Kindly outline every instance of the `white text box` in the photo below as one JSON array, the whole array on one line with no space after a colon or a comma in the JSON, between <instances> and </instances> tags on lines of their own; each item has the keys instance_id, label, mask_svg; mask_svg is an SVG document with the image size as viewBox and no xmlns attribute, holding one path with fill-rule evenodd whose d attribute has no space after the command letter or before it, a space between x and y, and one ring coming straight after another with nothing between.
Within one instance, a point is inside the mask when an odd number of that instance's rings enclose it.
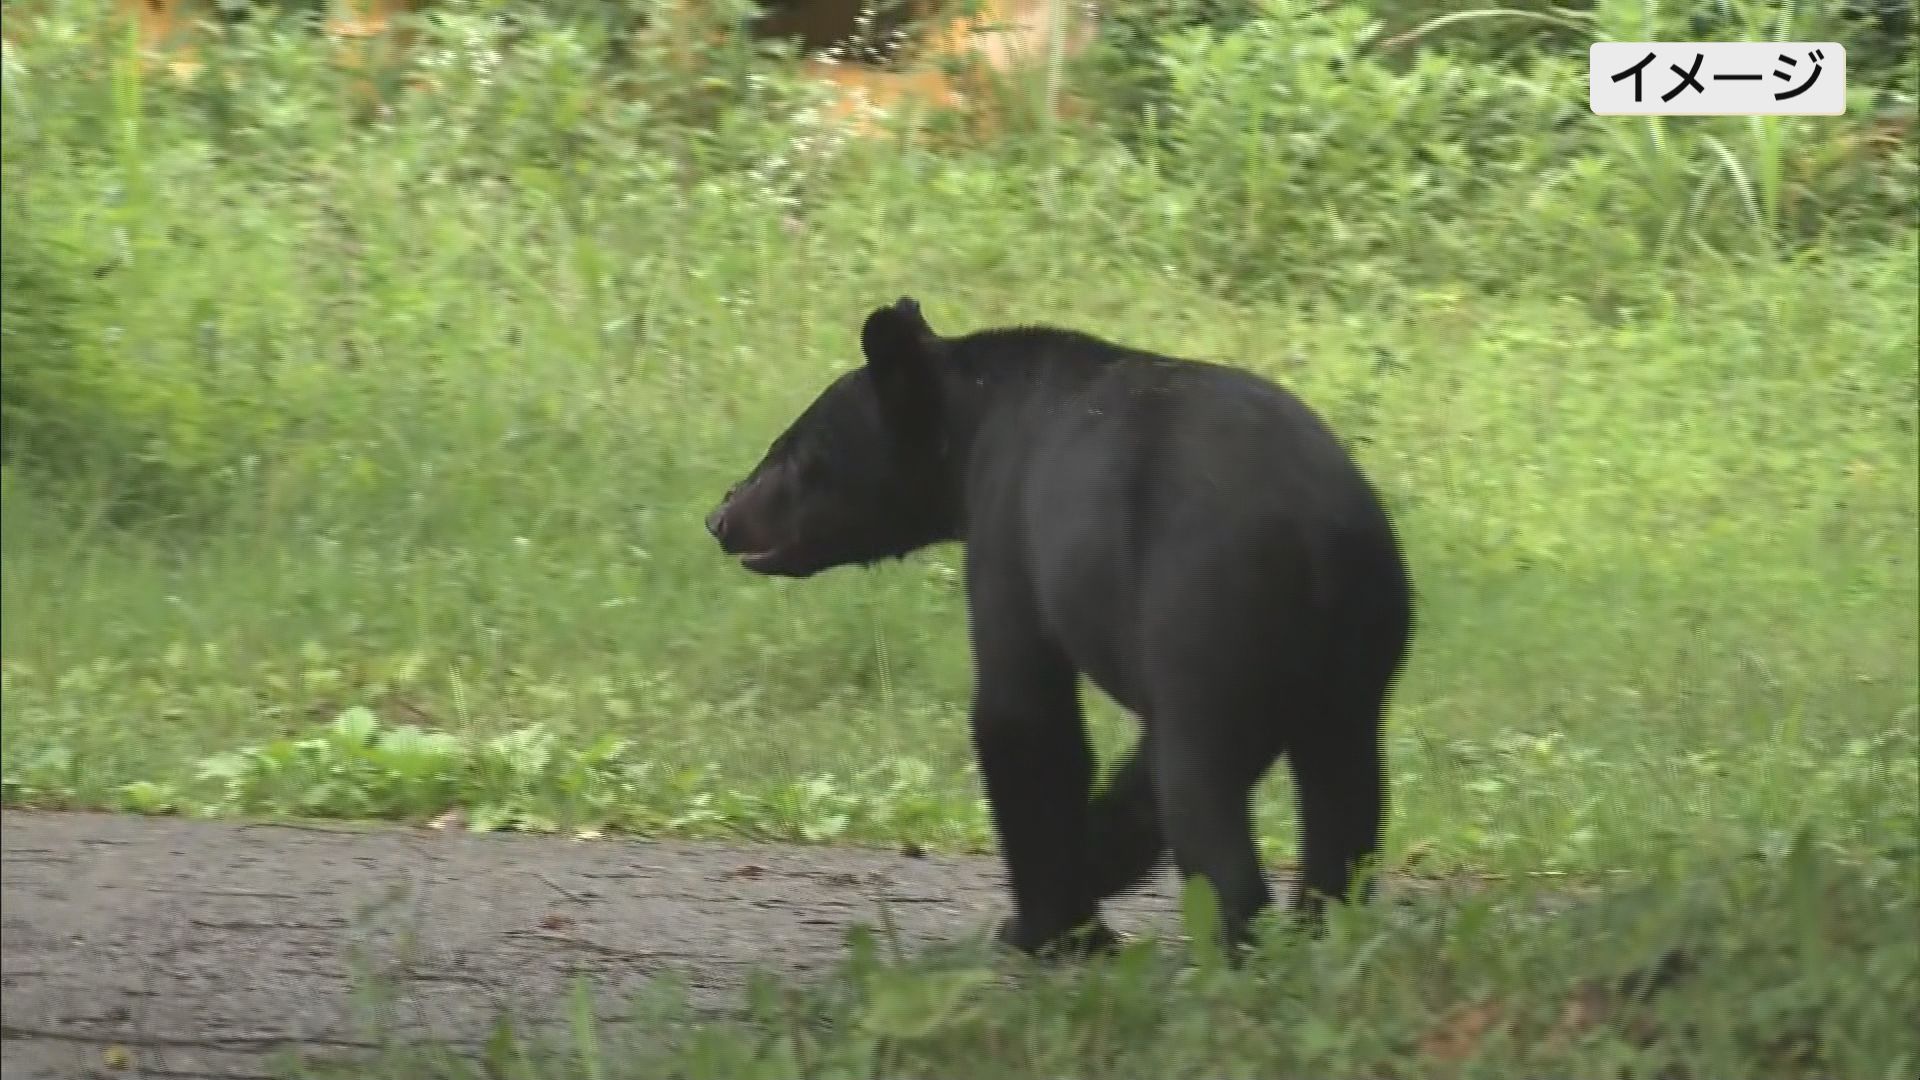
<instances>
[{"instance_id":1,"label":"white text box","mask_svg":"<svg viewBox=\"0 0 1920 1080\"><path fill-rule=\"evenodd\" d=\"M1594 42L1590 48L1590 108L1598 115L1842 115L1845 109L1845 48L1836 42Z\"/></svg>"}]
</instances>

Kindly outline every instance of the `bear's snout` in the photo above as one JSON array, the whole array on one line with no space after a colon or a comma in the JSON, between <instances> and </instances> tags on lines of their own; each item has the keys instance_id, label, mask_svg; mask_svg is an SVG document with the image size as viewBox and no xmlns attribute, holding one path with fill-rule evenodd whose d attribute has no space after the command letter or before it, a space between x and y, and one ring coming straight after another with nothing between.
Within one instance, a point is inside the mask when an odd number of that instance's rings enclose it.
<instances>
[{"instance_id":1,"label":"bear's snout","mask_svg":"<svg viewBox=\"0 0 1920 1080\"><path fill-rule=\"evenodd\" d=\"M774 545L765 534L764 514L757 510L752 488L744 483L734 486L705 520L705 527L726 554L735 555L757 552Z\"/></svg>"},{"instance_id":2,"label":"bear's snout","mask_svg":"<svg viewBox=\"0 0 1920 1080\"><path fill-rule=\"evenodd\" d=\"M705 528L713 538L721 543L723 549L727 549L727 535L730 530L732 513L736 501L736 497L746 482L742 481L730 485L715 508L705 518Z\"/></svg>"}]
</instances>

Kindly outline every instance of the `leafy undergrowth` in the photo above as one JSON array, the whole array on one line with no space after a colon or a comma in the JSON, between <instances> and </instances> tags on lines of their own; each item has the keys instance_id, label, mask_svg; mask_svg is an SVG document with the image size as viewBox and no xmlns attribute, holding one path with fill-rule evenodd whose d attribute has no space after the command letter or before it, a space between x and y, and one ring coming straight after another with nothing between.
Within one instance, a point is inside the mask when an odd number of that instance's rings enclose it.
<instances>
[{"instance_id":1,"label":"leafy undergrowth","mask_svg":"<svg viewBox=\"0 0 1920 1080\"><path fill-rule=\"evenodd\" d=\"M1920 1066L1920 937L1915 935L1914 853L1860 862L1838 856L1807 831L1774 856L1675 863L1599 889L1492 881L1463 893L1403 892L1392 902L1336 915L1323 939L1307 940L1270 926L1257 953L1237 972L1194 946L1139 938L1117 955L1079 966L1045 967L956 944L908 958L882 930L856 929L843 970L816 986L761 979L737 1014L697 1015L670 979L653 986L631 1005L630 1023L602 1023L584 986L560 1011L570 1023L541 1027L504 1013L483 1047L397 1046L373 1064L288 1063L288 1076L542 1079L659 1077L764 1080L848 1078L1322 1078L1614 1077L1623 1080L1897 1080ZM1209 940L1205 905L1188 905L1187 942Z\"/></svg>"},{"instance_id":2,"label":"leafy undergrowth","mask_svg":"<svg viewBox=\"0 0 1920 1080\"><path fill-rule=\"evenodd\" d=\"M83 764L58 743L9 765L3 781L6 805L37 808L104 807L134 813L401 821L472 829L773 840L813 843L848 842L970 852L991 851L990 820L971 767L942 778L919 757L886 757L849 771L763 777L754 787L733 787L715 765L676 766L648 756L639 740L609 734L570 740L538 722L489 736L461 736L416 723L387 723L366 706L352 706L309 733L204 757L176 780L133 780L104 790L87 790ZM1418 839L1398 838L1390 848L1391 865L1408 872L1445 875L1465 868L1580 873L1641 862L1654 853L1720 844L1776 854L1799 823L1824 815L1831 843L1859 858L1907 848L1920 776L1920 738L1907 726L1833 747L1818 738L1772 745L1760 764L1704 749L1658 764L1609 760L1557 733L1438 740L1420 731L1392 733L1396 785L1417 800L1429 777L1442 774L1456 791L1447 817L1412 821ZM1643 795L1661 785L1680 797L1728 784L1762 784L1790 770L1802 802L1788 807L1772 792L1755 792L1757 803L1697 809L1683 830L1662 807L1583 794L1611 782ZM1282 767L1260 805L1263 846L1271 860L1284 860L1295 844Z\"/></svg>"},{"instance_id":3,"label":"leafy undergrowth","mask_svg":"<svg viewBox=\"0 0 1920 1080\"><path fill-rule=\"evenodd\" d=\"M908 841L980 851L988 841L983 804L929 792L930 769L921 761L898 758L840 780L824 775L793 778L756 794L729 792L714 782L714 768L663 769L641 756L632 740L605 735L583 745L561 741L552 730L536 723L487 738L464 738L413 724L385 725L369 709L356 705L313 733L206 757L182 783L142 780L119 785L101 800L83 800L65 779L76 771L70 752L56 746L27 761L4 779L7 804L41 809L100 804L135 813L407 821L462 825L475 831L511 830L589 834L608 829L647 834L801 841Z\"/></svg>"}]
</instances>

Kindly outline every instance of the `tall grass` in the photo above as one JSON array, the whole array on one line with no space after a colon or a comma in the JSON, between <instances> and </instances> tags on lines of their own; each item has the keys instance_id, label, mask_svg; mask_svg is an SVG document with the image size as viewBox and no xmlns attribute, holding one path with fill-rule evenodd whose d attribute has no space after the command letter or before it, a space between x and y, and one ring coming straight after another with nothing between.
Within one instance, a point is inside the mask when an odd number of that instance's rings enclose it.
<instances>
[{"instance_id":1,"label":"tall grass","mask_svg":"<svg viewBox=\"0 0 1920 1080\"><path fill-rule=\"evenodd\" d=\"M1911 41L1865 45L1845 119L1656 121L1591 117L1569 22L1620 38L1686 40L1694 20L1855 41L1841 5L1712 4L1694 12L1612 0L1524 19L1441 4L1120 3L1103 47L1052 73L1098 106L1090 118L1015 111L997 142L969 144L950 126L857 141L823 121L819 98L739 37L685 37L667 14L722 29L730 8L436 3L374 110L297 17L264 11L205 47L190 85L157 74L98 4L55 0L21 23L4 61L0 706L5 804L419 819L460 807L477 827L595 828L983 847L991 842L964 731L969 672L955 550L794 583L752 578L715 551L703 513L830 376L857 361L856 326L874 304L913 294L943 331L1030 320L1078 326L1142 347L1245 364L1294 386L1346 436L1395 509L1419 584L1419 638L1391 720L1393 869L1502 875L1483 897L1341 914L1330 941L1237 974L1170 971L1149 948L1076 976L1029 973L998 997L983 969L881 965L858 938L843 978L719 1028L657 1018L636 1050L581 1025L558 1057L500 1037L491 1075L1182 1075L1510 1075L1547 1068L1665 1076L1911 1076L1920 767L1920 274ZM1650 1007L1592 989L1677 947L1699 975ZM1261 791L1260 824L1276 858L1293 845L1284 772ZM1130 720L1097 696L1090 705L1104 756L1133 738ZM478 1075L471 1063L405 1059L383 1075ZM1540 889L1605 880L1574 912Z\"/></svg>"},{"instance_id":2,"label":"tall grass","mask_svg":"<svg viewBox=\"0 0 1920 1080\"><path fill-rule=\"evenodd\" d=\"M986 842L963 726L968 670L954 551L797 584L753 579L719 556L699 526L705 510L832 373L855 361L854 327L875 302L913 293L941 329L1051 320L1174 353L1230 359L1284 379L1331 417L1393 500L1420 582L1421 640L1394 718L1395 853L1487 868L1598 868L1645 862L1651 845L1765 847L1813 816L1856 853L1910 840L1916 747L1916 254L1911 161L1873 149L1866 120L1653 126L1586 116L1576 66L1547 52L1499 61L1435 50L1388 61L1362 9L1273 4L1237 32L1190 30L1165 41L1170 75L1151 125L1124 113L963 150L847 138L820 124L804 89L729 45L741 76L705 101L605 88L594 32L532 16L517 30L476 4L433 8L418 66L438 84L367 122L298 26L263 20L207 52L208 72L185 89L155 76L89 8L64 4L10 55L6 86L8 320L4 552L5 772L13 801L424 813L416 799L329 802L292 781L236 781L233 769L269 769L350 706L451 736L431 758L447 799L490 799L481 742L506 733L609 753L549 790L534 818ZM1262 821L1282 851L1290 841L1285 779L1273 780ZM1124 716L1095 702L1103 750L1132 737ZM199 763L238 746L278 747L252 765Z\"/></svg>"}]
</instances>

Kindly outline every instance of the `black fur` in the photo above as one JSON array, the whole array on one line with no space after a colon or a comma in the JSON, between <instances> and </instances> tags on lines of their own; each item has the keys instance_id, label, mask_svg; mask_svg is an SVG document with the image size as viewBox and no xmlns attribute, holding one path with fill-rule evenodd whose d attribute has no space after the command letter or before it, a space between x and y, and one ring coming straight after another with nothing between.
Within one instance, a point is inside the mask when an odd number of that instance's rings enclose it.
<instances>
[{"instance_id":1,"label":"black fur","mask_svg":"<svg viewBox=\"0 0 1920 1080\"><path fill-rule=\"evenodd\" d=\"M1367 895L1362 872L1379 851L1386 800L1382 715L1411 643L1411 579L1387 513L1369 483L1324 423L1288 391L1241 369L1144 353L1069 330L1035 327L986 330L954 339L937 336L910 298L871 313L861 335L867 365L840 377L809 406L707 520L721 547L758 573L796 577L903 555L938 541L964 542L975 676L971 728L1016 906L1002 937L1024 951L1113 940L1100 917L1101 901L1146 879L1170 851L1183 875L1204 875L1218 892L1230 945L1246 944L1250 920L1272 901L1250 828L1250 792L1277 759L1288 756L1299 797L1305 870L1294 904L1316 918L1324 901ZM1093 798L1094 764L1078 697L1082 674L1139 717L1145 734L1105 790Z\"/></svg>"}]
</instances>

